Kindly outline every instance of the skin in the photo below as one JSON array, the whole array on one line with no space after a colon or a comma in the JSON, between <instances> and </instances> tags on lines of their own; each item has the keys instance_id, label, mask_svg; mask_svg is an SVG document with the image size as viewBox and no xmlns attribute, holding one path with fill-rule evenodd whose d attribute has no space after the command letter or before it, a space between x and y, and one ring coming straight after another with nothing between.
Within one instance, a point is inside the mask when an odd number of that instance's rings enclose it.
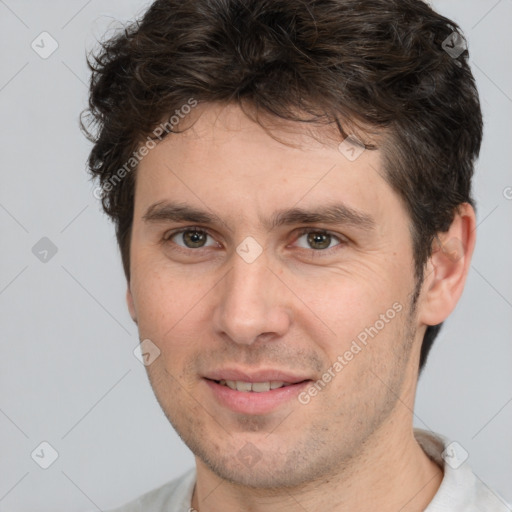
<instances>
[{"instance_id":1,"label":"skin","mask_svg":"<svg viewBox=\"0 0 512 512\"><path fill-rule=\"evenodd\" d=\"M413 436L412 421L420 348L426 326L441 323L453 310L463 289L475 241L475 216L470 204L461 205L449 231L438 235L442 244L455 239L463 244L458 258L436 247L428 263L415 310L410 307L416 284L408 213L397 194L384 179L380 152L367 150L352 162L339 152L332 127L317 127L315 133L297 123L273 121L272 132L279 142L234 105L198 105L183 123L186 131L167 137L142 160L137 170L127 303L142 339L150 339L162 353L147 368L152 387L165 414L195 456L198 475L192 505L199 512L369 510L378 502L380 511L419 511L425 508L439 488L444 472L423 453ZM201 376L208 371L228 366L247 369L276 368L307 376L316 381L349 349L352 341L397 302L403 309L305 405L294 399L268 414L239 414L219 404ZM339 201L373 217L376 226L370 232L350 225L302 224L267 229L261 221L284 207L312 208ZM147 222L142 218L152 204L165 200L182 202L217 214L223 222L217 225L170 221ZM297 234L302 227L333 233L327 252L308 242L308 235ZM258 258L248 264L235 249L249 235L263 248ZM171 231L187 227L207 230L203 247L195 248L181 233L172 237ZM237 455L250 442L260 459L248 468Z\"/></svg>"}]
</instances>

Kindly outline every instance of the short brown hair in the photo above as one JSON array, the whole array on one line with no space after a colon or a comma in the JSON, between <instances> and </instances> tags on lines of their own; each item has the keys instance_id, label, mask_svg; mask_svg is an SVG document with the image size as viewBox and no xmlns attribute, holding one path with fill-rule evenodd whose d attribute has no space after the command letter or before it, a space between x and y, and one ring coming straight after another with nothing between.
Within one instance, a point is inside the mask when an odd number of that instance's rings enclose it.
<instances>
[{"instance_id":1,"label":"short brown hair","mask_svg":"<svg viewBox=\"0 0 512 512\"><path fill-rule=\"evenodd\" d=\"M100 50L88 62L91 69L89 108L83 114L81 127L94 144L88 162L92 176L99 178L103 208L114 221L126 277L129 281L129 250L134 204L134 172L124 172L122 180L113 181L121 169L135 172L137 162L131 156L162 120L193 98L199 102L248 103L259 111L297 122L335 123L345 138L344 121L385 131L387 138L382 147L387 181L398 194L411 216L411 232L417 281L420 285L435 235L450 228L457 205L467 202L476 207L471 195L471 180L482 137L482 115L475 82L468 64L468 50L454 44L464 41L459 25L437 13L420 0L156 0L141 18L101 45ZM420 370L439 331L442 324L427 327L421 351Z\"/></svg>"}]
</instances>

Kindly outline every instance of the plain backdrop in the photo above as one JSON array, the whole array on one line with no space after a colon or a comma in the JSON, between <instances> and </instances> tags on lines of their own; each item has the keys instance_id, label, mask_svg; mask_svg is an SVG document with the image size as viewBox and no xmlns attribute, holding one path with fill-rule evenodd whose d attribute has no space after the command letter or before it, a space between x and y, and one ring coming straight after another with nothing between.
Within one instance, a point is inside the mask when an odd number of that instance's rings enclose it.
<instances>
[{"instance_id":1,"label":"plain backdrop","mask_svg":"<svg viewBox=\"0 0 512 512\"><path fill-rule=\"evenodd\" d=\"M118 505L177 476L193 465L193 456L172 429L155 400L143 366L134 355L138 335L125 307L125 283L112 225L102 213L85 169L90 146L78 129L78 115L86 105L88 73L84 56L101 36L143 12L149 3L138 0L0 0L1 65L0 70L1 153L0 220L1 247L0 286L1 344L0 379L0 511L33 512L101 510ZM463 297L436 341L427 368L419 383L414 425L434 430L460 443L469 454L468 461L479 478L512 502L512 269L512 170L512 65L512 0L433 1L433 7L459 23L466 34L485 119L485 136L473 186L478 206L477 246ZM41 57L56 45L57 49L47 58ZM40 466L53 462L46 470Z\"/></svg>"}]
</instances>

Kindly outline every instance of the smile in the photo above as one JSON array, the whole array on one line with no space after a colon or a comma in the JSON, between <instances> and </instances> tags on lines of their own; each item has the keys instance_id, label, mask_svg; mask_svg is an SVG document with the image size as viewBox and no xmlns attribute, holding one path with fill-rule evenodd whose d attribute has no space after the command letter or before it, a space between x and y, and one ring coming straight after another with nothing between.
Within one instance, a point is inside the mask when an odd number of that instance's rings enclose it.
<instances>
[{"instance_id":1,"label":"smile","mask_svg":"<svg viewBox=\"0 0 512 512\"><path fill-rule=\"evenodd\" d=\"M252 382L240 381L226 380L222 380L218 381L218 384L226 386L233 390L244 392L259 392L257 393L265 392L287 386L291 385L291 383L280 381Z\"/></svg>"},{"instance_id":2,"label":"smile","mask_svg":"<svg viewBox=\"0 0 512 512\"><path fill-rule=\"evenodd\" d=\"M224 379L216 380L204 378L203 381L209 389L213 399L218 405L235 413L257 415L268 414L273 412L290 403L292 404L296 403L297 397L311 382L311 380L305 380L293 383L274 380L255 382L239 380L230 380Z\"/></svg>"}]
</instances>

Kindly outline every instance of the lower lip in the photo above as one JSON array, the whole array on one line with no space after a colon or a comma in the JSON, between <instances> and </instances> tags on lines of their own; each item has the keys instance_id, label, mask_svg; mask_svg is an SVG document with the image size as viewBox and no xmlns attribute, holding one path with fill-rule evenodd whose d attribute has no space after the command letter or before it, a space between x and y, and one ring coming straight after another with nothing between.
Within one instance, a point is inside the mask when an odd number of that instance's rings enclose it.
<instances>
[{"instance_id":1,"label":"lower lip","mask_svg":"<svg viewBox=\"0 0 512 512\"><path fill-rule=\"evenodd\" d=\"M297 397L302 390L309 385L311 381L306 381L263 392L245 392L234 390L224 385L219 384L213 380L203 379L212 391L215 397L220 404L235 412L243 414L263 414L271 412L291 400Z\"/></svg>"}]
</instances>

